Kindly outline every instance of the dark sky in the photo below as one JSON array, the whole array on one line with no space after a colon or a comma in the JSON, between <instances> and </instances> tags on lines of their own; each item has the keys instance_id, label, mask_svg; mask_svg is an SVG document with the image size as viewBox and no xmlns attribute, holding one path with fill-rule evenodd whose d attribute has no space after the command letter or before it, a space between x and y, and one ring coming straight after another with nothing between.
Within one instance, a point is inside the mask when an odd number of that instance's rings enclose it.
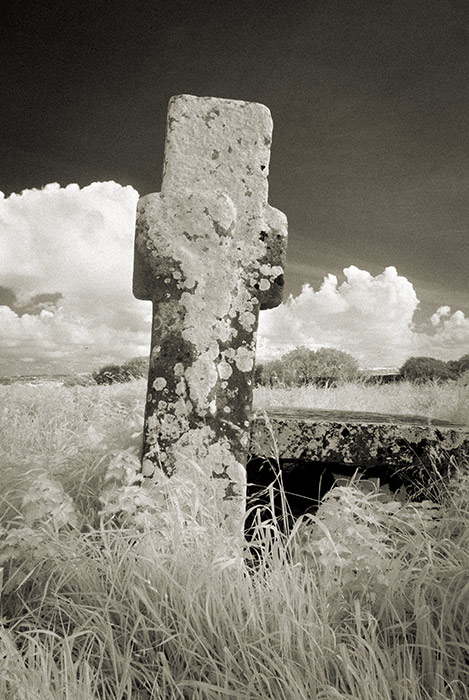
<instances>
[{"instance_id":1,"label":"dark sky","mask_svg":"<svg viewBox=\"0 0 469 700\"><path fill-rule=\"evenodd\" d=\"M133 186L142 194L160 189L167 102L172 95L186 93L247 100L265 103L272 111L274 126L269 201L288 215L290 232L287 292L298 292L303 281L317 285L328 271L340 275L343 267L354 264L376 274L392 264L413 283L425 311L431 312L444 303L468 312L469 132L469 3L465 0L314 0L299 2L201 0L197 2L66 0L58 2L19 2L2 5L1 38L2 111L0 117L0 188L6 195L50 182L87 184L110 179Z\"/></svg>"}]
</instances>

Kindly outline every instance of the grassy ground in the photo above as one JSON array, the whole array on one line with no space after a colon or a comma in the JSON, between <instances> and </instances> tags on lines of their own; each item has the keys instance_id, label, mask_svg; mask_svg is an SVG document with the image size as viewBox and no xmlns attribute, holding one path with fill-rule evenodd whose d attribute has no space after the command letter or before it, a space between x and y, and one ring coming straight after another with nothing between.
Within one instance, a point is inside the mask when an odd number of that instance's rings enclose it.
<instances>
[{"instance_id":1,"label":"grassy ground","mask_svg":"<svg viewBox=\"0 0 469 700\"><path fill-rule=\"evenodd\" d=\"M165 508L153 509L146 503L141 489L128 486L136 469L145 391L144 381L108 387L0 386L1 493L3 584L0 614L0 698L11 700L150 700L180 699L377 700L466 699L469 685L469 594L468 477L462 464L454 483L441 486L441 504L404 504L348 486L332 490L317 515L298 522L292 532L282 535L274 522L260 524L254 539L261 553L256 567L214 526L194 492L193 510L182 519L174 493L188 485L161 486ZM449 385L414 388L406 385L256 392L257 405L279 404L422 414L467 422L468 388ZM113 512L108 497L110 482L127 510L126 519ZM114 482L104 479L112 471Z\"/></svg>"},{"instance_id":2,"label":"grassy ground","mask_svg":"<svg viewBox=\"0 0 469 700\"><path fill-rule=\"evenodd\" d=\"M301 406L305 408L334 409L357 411L368 411L388 414L405 413L469 424L469 386L462 381L444 383L430 382L420 385L403 382L379 385L367 385L361 382L346 384L335 387L318 388L310 386L290 389L257 387L254 394L254 402L257 407L282 406Z\"/></svg>"}]
</instances>

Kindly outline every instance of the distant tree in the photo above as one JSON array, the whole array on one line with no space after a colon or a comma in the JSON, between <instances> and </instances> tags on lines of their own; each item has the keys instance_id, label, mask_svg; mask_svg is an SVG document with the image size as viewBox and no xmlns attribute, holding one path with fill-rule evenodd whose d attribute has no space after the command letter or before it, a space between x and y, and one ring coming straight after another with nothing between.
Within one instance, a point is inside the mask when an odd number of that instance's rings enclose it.
<instances>
[{"instance_id":1,"label":"distant tree","mask_svg":"<svg viewBox=\"0 0 469 700\"><path fill-rule=\"evenodd\" d=\"M465 373L469 371L469 354L466 354L462 356L457 360L450 361L446 364L456 377L459 377L465 375Z\"/></svg>"},{"instance_id":2,"label":"distant tree","mask_svg":"<svg viewBox=\"0 0 469 700\"><path fill-rule=\"evenodd\" d=\"M136 357L127 361L123 364L121 368L123 372L128 374L129 379L133 379L145 377L148 375L149 361L148 357Z\"/></svg>"},{"instance_id":3,"label":"distant tree","mask_svg":"<svg viewBox=\"0 0 469 700\"><path fill-rule=\"evenodd\" d=\"M420 383L433 380L448 380L455 376L451 368L443 361L435 358L424 356L410 357L400 368L400 374L406 379L413 382Z\"/></svg>"},{"instance_id":4,"label":"distant tree","mask_svg":"<svg viewBox=\"0 0 469 700\"><path fill-rule=\"evenodd\" d=\"M267 363L264 367L262 376L264 382L273 386L277 383L282 383L289 386L299 386L308 384L333 383L354 379L358 374L358 362L348 353L332 348L322 348L316 351L303 347L298 347L277 360Z\"/></svg>"},{"instance_id":5,"label":"distant tree","mask_svg":"<svg viewBox=\"0 0 469 700\"><path fill-rule=\"evenodd\" d=\"M261 383L272 387L280 384L287 384L289 379L288 372L281 359L275 359L277 360L270 361L264 364L258 377Z\"/></svg>"}]
</instances>

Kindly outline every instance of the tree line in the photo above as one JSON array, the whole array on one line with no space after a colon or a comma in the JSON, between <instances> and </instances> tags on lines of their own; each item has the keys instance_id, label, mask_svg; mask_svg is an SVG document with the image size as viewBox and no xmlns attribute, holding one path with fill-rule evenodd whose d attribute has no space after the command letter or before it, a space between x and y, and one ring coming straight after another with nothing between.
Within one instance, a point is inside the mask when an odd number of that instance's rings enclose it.
<instances>
[{"instance_id":1,"label":"tree line","mask_svg":"<svg viewBox=\"0 0 469 700\"><path fill-rule=\"evenodd\" d=\"M264 363L257 364L255 370L255 385L278 386L289 387L311 385L321 386L338 384L366 378L366 372L360 371L358 361L349 353L332 348L324 348L313 350L303 347L298 347L277 359ZM418 383L429 381L437 381L456 380L464 375L469 378L469 353L457 359L446 362L432 357L418 356L409 358L398 371L396 378ZM98 384L122 383L147 376L149 361L147 357L135 357L122 364L109 364L92 373L92 378Z\"/></svg>"},{"instance_id":2,"label":"tree line","mask_svg":"<svg viewBox=\"0 0 469 700\"><path fill-rule=\"evenodd\" d=\"M266 363L257 365L255 372L255 383L258 385L291 387L295 386L314 385L318 386L333 385L367 378L367 372L359 369L358 361L350 354L333 348L322 348L318 350L313 350L303 347L298 347L279 358ZM456 360L446 362L432 357L418 356L407 359L395 376L396 380L402 379L417 383L432 381L456 380L467 373L469 381L469 353Z\"/></svg>"},{"instance_id":3,"label":"tree line","mask_svg":"<svg viewBox=\"0 0 469 700\"><path fill-rule=\"evenodd\" d=\"M456 380L464 376L469 380L469 354L465 354L458 359L445 362L436 358L423 356L409 358L400 369L400 373L403 378L415 382L420 383L428 381L435 381Z\"/></svg>"}]
</instances>

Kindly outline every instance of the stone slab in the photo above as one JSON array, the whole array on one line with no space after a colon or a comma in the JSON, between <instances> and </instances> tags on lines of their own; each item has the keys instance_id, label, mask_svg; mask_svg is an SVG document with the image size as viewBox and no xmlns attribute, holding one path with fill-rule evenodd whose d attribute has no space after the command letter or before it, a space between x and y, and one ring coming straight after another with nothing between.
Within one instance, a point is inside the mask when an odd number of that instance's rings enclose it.
<instances>
[{"instance_id":1,"label":"stone slab","mask_svg":"<svg viewBox=\"0 0 469 700\"><path fill-rule=\"evenodd\" d=\"M276 456L286 459L353 465L364 467L387 466L401 468L406 466L427 465L438 463L448 464L452 457L460 461L469 460L469 427L459 424L412 415L384 415L373 413L275 407L256 412L251 423L251 454L260 457Z\"/></svg>"}]
</instances>

